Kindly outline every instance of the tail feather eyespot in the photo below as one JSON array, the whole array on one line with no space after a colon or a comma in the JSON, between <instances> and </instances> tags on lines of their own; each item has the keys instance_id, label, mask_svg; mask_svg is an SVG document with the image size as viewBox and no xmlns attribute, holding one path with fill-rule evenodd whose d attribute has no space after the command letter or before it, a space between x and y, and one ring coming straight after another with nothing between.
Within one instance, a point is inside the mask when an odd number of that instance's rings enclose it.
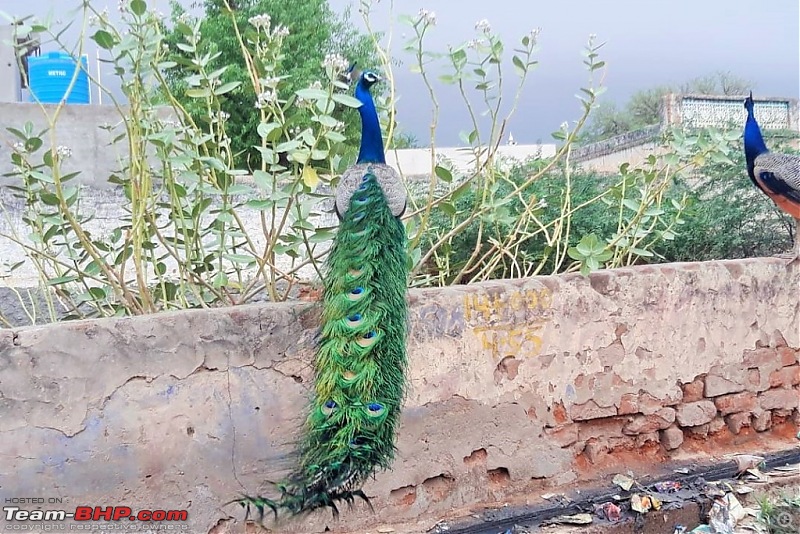
<instances>
[{"instance_id":1,"label":"tail feather eyespot","mask_svg":"<svg viewBox=\"0 0 800 534\"><path fill-rule=\"evenodd\" d=\"M321 409L322 413L327 416L330 416L338 407L337 403L331 399L330 399L324 403Z\"/></svg>"},{"instance_id":2,"label":"tail feather eyespot","mask_svg":"<svg viewBox=\"0 0 800 534\"><path fill-rule=\"evenodd\" d=\"M350 291L348 294L348 299L354 301L361 299L364 295L364 288L360 286L358 286Z\"/></svg>"},{"instance_id":3,"label":"tail feather eyespot","mask_svg":"<svg viewBox=\"0 0 800 534\"><path fill-rule=\"evenodd\" d=\"M366 406L367 410L367 415L374 418L382 416L385 412L385 407L381 404L377 402L371 402Z\"/></svg>"},{"instance_id":4,"label":"tail feather eyespot","mask_svg":"<svg viewBox=\"0 0 800 534\"><path fill-rule=\"evenodd\" d=\"M365 348L370 346L374 344L377 340L377 333L374 331L369 331L359 338L357 342L360 346Z\"/></svg>"},{"instance_id":5,"label":"tail feather eyespot","mask_svg":"<svg viewBox=\"0 0 800 534\"><path fill-rule=\"evenodd\" d=\"M342 373L342 375L346 382L350 382L354 380L358 375L352 371L348 370Z\"/></svg>"}]
</instances>

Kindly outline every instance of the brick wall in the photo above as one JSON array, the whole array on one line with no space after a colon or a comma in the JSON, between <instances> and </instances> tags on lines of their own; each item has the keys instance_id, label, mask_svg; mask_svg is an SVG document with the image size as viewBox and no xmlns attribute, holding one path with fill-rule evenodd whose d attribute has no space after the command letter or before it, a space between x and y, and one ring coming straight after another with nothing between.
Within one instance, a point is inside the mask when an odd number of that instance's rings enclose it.
<instances>
[{"instance_id":1,"label":"brick wall","mask_svg":"<svg viewBox=\"0 0 800 534\"><path fill-rule=\"evenodd\" d=\"M397 443L398 454L391 471L380 473L365 488L377 511L374 515L359 504L336 523L326 512L281 525L280 532L373 531L378 524L418 520L434 522L443 515L516 499L537 499L536 492L562 491L578 484L608 483L610 473L633 471L637 476L667 469L672 458L706 458L738 450L762 452L796 446L800 333L799 269L790 270L782 259L764 259L650 266L595 272L591 276L563 275L411 292L410 381ZM0 497L62 497L73 503L122 503L139 508L189 509L191 532L241 532L242 510L221 504L284 473L306 406L319 309L311 303L299 303L168 313L153 317L100 320L0 331Z\"/></svg>"}]
</instances>

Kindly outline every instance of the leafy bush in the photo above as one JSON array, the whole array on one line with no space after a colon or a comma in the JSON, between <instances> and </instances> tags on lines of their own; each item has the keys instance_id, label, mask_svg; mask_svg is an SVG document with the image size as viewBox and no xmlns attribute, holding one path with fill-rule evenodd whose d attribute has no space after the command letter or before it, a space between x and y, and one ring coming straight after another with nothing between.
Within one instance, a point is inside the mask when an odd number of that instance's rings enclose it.
<instances>
[{"instance_id":1,"label":"leafy bush","mask_svg":"<svg viewBox=\"0 0 800 534\"><path fill-rule=\"evenodd\" d=\"M45 305L50 319L55 321L53 295L77 317L144 314L169 309L242 304L264 294L272 301L288 299L293 288L311 276L322 277L321 263L337 228L322 225L338 175L352 160L359 139L352 131L357 103L340 77L350 62L338 54L318 55L297 66L286 52L293 33L276 17L254 13L255 0L236 6L209 0L205 10L217 18L200 22L177 14L171 29L141 0L121 3L121 24L113 25L107 15L84 2L82 25L110 59L125 99L101 86L120 118L119 123L107 127L122 158L119 170L107 178L124 196L122 222L101 236L88 229L93 215L85 208L76 173L64 173L61 166L70 153L57 140L54 128L64 105L41 109L48 116L48 129L37 132L30 123L8 131L18 139L12 155L15 196L24 203L26 232L1 236L18 244L48 290ZM413 285L437 285L593 269L745 249L738 241L713 249L711 224L735 224L730 218L701 218L700 201L722 213L727 197L720 183L741 164L733 138L712 130L695 133L670 132L664 140L671 153L638 166L623 165L617 176L601 177L582 173L570 163L571 149L605 88L597 82L605 66L593 35L582 50L589 83L581 89L579 117L552 134L560 143L556 156L508 167L498 155L498 146L530 74L537 65L539 30L531 30L510 51L485 20L475 24L476 37L443 51L429 51L425 39L435 29L436 15L423 9L416 16L403 18L412 36L403 46L425 86L431 103L431 172L424 184L408 183L412 199L406 217ZM456 87L472 122L462 137L475 163L469 171L460 175L437 156L435 141L440 105L432 77ZM360 4L372 47L362 57L377 57L388 84L377 99L388 147L414 141L397 133L391 30L385 38L371 31L371 1ZM740 218L743 242L754 243L756 227L783 224L783 218L746 217L743 197ZM20 34L37 31L65 50L72 50L57 29L31 19L15 26ZM317 48L337 32L321 28ZM504 103L503 86L515 84L513 99ZM252 149L259 157L243 161L236 155ZM285 13L302 12L309 6L290 6ZM697 170L712 178L697 182ZM238 52L238 60L229 59L232 45ZM349 33L359 47L364 39Z\"/></svg>"}]
</instances>

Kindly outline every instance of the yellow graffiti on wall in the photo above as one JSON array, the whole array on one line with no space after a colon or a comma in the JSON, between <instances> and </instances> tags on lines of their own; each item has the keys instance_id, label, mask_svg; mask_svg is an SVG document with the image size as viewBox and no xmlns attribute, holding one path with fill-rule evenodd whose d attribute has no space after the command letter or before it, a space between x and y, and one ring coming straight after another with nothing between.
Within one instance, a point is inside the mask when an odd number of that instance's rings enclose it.
<instances>
[{"instance_id":1,"label":"yellow graffiti on wall","mask_svg":"<svg viewBox=\"0 0 800 534\"><path fill-rule=\"evenodd\" d=\"M550 315L552 304L552 292L546 288L513 291L496 295L471 293L464 296L464 319L481 343L482 349L490 352L497 361L507 356L517 356L522 355L531 356L540 354L543 342L541 332Z\"/></svg>"}]
</instances>

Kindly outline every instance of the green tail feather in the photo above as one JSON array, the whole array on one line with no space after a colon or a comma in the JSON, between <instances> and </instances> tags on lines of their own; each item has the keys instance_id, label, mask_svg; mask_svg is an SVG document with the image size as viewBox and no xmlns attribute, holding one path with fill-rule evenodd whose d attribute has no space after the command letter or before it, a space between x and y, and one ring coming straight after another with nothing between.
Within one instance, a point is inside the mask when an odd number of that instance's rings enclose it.
<instances>
[{"instance_id":1,"label":"green tail feather","mask_svg":"<svg viewBox=\"0 0 800 534\"><path fill-rule=\"evenodd\" d=\"M243 497L238 502L247 508L254 507L262 517L267 508L277 515L282 509L294 515L323 507L331 507L335 516L339 513L336 504L343 501L350 505L357 497L369 502L361 489L364 482L378 470L389 468L394 458L396 433L405 389L407 312L406 294L408 273L405 230L401 221L392 214L375 175L368 171L350 202L350 209L345 213L328 258L323 306L321 338L316 357L315 393L299 450L299 464L295 471L276 487L281 495L274 499L259 497Z\"/></svg>"}]
</instances>

